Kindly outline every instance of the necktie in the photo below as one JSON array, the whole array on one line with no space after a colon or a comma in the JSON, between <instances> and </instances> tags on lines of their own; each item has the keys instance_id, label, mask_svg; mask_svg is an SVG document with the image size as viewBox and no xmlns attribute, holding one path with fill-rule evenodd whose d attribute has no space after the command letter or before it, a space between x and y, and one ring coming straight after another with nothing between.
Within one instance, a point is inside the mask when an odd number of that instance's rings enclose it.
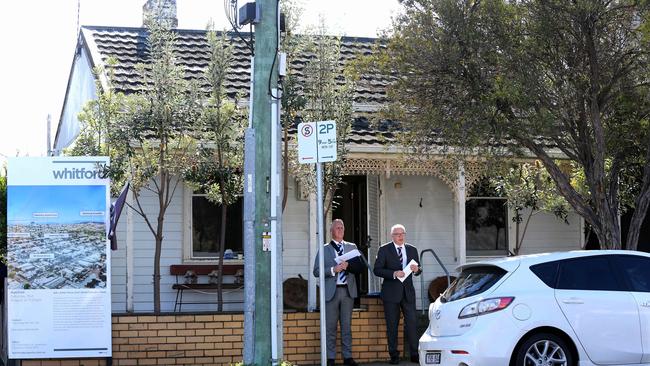
<instances>
[{"instance_id":1,"label":"necktie","mask_svg":"<svg viewBox=\"0 0 650 366\"><path fill-rule=\"evenodd\" d=\"M402 252L402 248L400 247L397 248L398 252L398 256L400 261L401 266L403 267L404 266L403 262L404 264Z\"/></svg>"},{"instance_id":2,"label":"necktie","mask_svg":"<svg viewBox=\"0 0 650 366\"><path fill-rule=\"evenodd\" d=\"M342 271L340 272L339 273L339 281L337 282L344 284L346 283L346 278L347 276L346 271ZM338 255L339 256L343 255L343 245L341 244L336 244L336 248Z\"/></svg>"}]
</instances>

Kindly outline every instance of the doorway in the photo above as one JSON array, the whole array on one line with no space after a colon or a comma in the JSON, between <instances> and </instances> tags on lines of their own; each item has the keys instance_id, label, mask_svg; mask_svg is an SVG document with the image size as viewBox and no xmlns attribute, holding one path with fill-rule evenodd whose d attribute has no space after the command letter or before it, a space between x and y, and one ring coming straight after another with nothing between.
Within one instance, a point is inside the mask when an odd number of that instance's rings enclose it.
<instances>
[{"instance_id":1,"label":"doorway","mask_svg":"<svg viewBox=\"0 0 650 366\"><path fill-rule=\"evenodd\" d=\"M345 240L356 244L359 250L368 259L368 246L367 191L366 176L344 176L343 181L336 190L333 202L332 219L343 219L345 226ZM356 275L356 281L358 286L359 296L368 294L368 273L364 272ZM355 299L355 306L358 306L359 298Z\"/></svg>"}]
</instances>

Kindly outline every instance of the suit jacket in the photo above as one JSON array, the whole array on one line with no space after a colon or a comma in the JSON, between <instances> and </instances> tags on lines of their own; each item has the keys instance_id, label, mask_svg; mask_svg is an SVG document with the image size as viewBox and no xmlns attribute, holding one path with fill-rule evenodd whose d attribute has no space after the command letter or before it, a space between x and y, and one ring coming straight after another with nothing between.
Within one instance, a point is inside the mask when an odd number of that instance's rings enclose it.
<instances>
[{"instance_id":1,"label":"suit jacket","mask_svg":"<svg viewBox=\"0 0 650 366\"><path fill-rule=\"evenodd\" d=\"M313 273L315 277L319 277L320 273L319 262L319 256L322 250L324 254L325 289L325 300L328 301L332 299L335 293L338 274L337 272L333 277L331 268L336 266L337 264L335 260L336 256L336 251L333 245L333 240L329 243L325 244L317 254L313 269ZM357 297L357 290L356 279L353 273L348 272L347 278L348 290L349 295L353 298ZM353 243L343 241L344 253L357 249L357 246Z\"/></svg>"},{"instance_id":2,"label":"suit jacket","mask_svg":"<svg viewBox=\"0 0 650 366\"><path fill-rule=\"evenodd\" d=\"M398 279L393 277L394 272L403 269L393 242L390 242L383 245L379 248L373 271L376 276L383 278L381 293L382 301L389 302L400 303L404 295L407 302L415 302L416 298L413 283L413 276L420 276L421 270L418 252L415 247L407 243L404 244L407 265L413 258L417 263L420 268L418 272L410 274L407 279L402 282Z\"/></svg>"}]
</instances>

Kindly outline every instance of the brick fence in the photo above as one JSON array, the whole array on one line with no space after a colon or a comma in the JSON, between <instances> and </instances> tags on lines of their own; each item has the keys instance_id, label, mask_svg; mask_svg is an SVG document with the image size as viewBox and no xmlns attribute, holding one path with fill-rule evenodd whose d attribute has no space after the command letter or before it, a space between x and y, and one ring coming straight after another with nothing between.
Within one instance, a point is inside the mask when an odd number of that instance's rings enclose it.
<instances>
[{"instance_id":1,"label":"brick fence","mask_svg":"<svg viewBox=\"0 0 650 366\"><path fill-rule=\"evenodd\" d=\"M182 313L170 315L159 315L115 314L112 318L112 331L113 365L230 365L242 361L243 337L243 313L204 313L194 314ZM361 310L355 310L353 314L352 330L353 338L353 357L360 362L368 362L388 359L387 344L383 307L380 300L376 298L361 298ZM284 314L284 359L298 365L312 365L320 363L320 322L319 313L294 312ZM23 366L103 366L107 362L102 359L66 359L64 360L36 360L22 361ZM400 350L403 346L401 329L399 339ZM339 359L341 359L340 345L337 345Z\"/></svg>"}]
</instances>

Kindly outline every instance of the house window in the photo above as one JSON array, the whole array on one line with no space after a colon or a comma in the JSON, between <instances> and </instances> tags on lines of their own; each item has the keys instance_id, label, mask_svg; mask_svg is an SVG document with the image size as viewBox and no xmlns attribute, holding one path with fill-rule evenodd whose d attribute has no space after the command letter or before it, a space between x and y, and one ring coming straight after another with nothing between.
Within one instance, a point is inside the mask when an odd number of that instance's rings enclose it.
<instances>
[{"instance_id":1,"label":"house window","mask_svg":"<svg viewBox=\"0 0 650 366\"><path fill-rule=\"evenodd\" d=\"M495 189L491 186L486 179L477 184L466 203L466 241L467 255L472 256L502 256L508 254L508 214L507 199L498 195Z\"/></svg>"},{"instance_id":2,"label":"house window","mask_svg":"<svg viewBox=\"0 0 650 366\"><path fill-rule=\"evenodd\" d=\"M190 259L217 259L219 256L219 239L221 231L221 205L210 202L204 194L193 193L191 197L191 232L189 240L191 244L191 250ZM243 226L242 222L243 206L243 198L241 197L233 204L228 206L227 215L225 239L225 245L226 253L223 259L233 259L237 258L238 254L243 254Z\"/></svg>"}]
</instances>

